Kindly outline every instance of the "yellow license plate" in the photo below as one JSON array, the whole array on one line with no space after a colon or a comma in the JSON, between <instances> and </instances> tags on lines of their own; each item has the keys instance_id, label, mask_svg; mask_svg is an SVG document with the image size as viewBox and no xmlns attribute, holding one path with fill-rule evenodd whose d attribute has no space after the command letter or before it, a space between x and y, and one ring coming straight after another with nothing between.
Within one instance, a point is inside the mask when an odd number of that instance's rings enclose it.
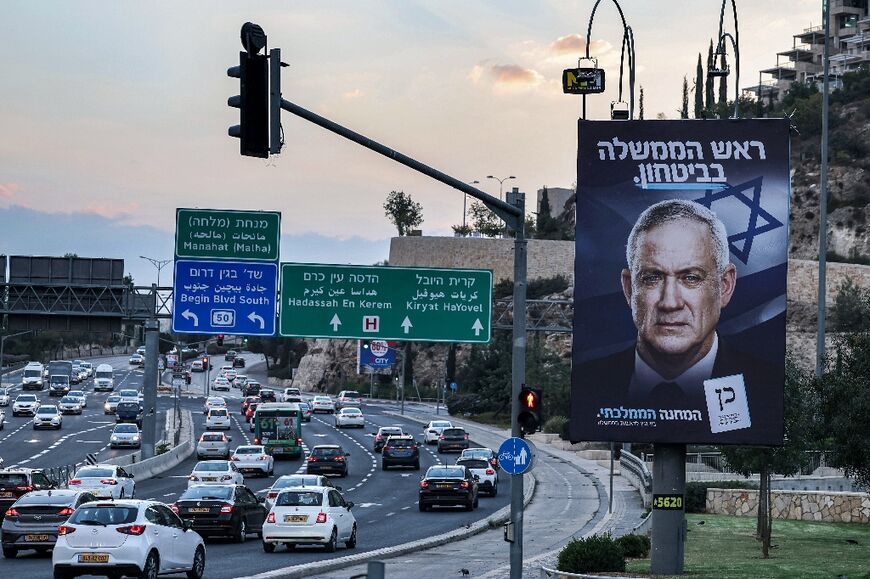
<instances>
[{"instance_id":1,"label":"yellow license plate","mask_svg":"<svg viewBox=\"0 0 870 579\"><path fill-rule=\"evenodd\" d=\"M13 493L11 492L0 492L0 497L13 497Z\"/></svg>"},{"instance_id":2,"label":"yellow license plate","mask_svg":"<svg viewBox=\"0 0 870 579\"><path fill-rule=\"evenodd\" d=\"M44 542L49 540L49 535L45 534L26 534L25 537L25 541L30 542Z\"/></svg>"},{"instance_id":3,"label":"yellow license plate","mask_svg":"<svg viewBox=\"0 0 870 579\"><path fill-rule=\"evenodd\" d=\"M208 482L212 482L217 481L217 478L213 477L203 477L203 480Z\"/></svg>"},{"instance_id":4,"label":"yellow license plate","mask_svg":"<svg viewBox=\"0 0 870 579\"><path fill-rule=\"evenodd\" d=\"M307 515L285 515L285 522L303 523L307 521Z\"/></svg>"},{"instance_id":5,"label":"yellow license plate","mask_svg":"<svg viewBox=\"0 0 870 579\"><path fill-rule=\"evenodd\" d=\"M101 553L83 553L79 554L78 561L81 563L109 563L109 555Z\"/></svg>"},{"instance_id":6,"label":"yellow license plate","mask_svg":"<svg viewBox=\"0 0 870 579\"><path fill-rule=\"evenodd\" d=\"M189 509L189 512L196 513L207 513L209 512L209 508L194 507Z\"/></svg>"}]
</instances>

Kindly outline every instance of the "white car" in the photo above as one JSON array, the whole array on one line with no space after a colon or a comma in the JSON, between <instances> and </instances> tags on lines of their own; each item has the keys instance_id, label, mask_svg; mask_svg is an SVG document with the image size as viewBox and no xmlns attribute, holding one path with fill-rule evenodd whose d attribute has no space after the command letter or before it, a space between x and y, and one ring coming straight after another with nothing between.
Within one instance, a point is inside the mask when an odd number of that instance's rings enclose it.
<instances>
[{"instance_id":1,"label":"white car","mask_svg":"<svg viewBox=\"0 0 870 579\"><path fill-rule=\"evenodd\" d=\"M137 402L139 401L139 392L134 389L121 389L118 393L124 402L130 401Z\"/></svg>"},{"instance_id":2,"label":"white car","mask_svg":"<svg viewBox=\"0 0 870 579\"><path fill-rule=\"evenodd\" d=\"M347 390L340 392L336 402L336 409L339 410L346 407L354 407L359 408L362 404L362 398L358 391Z\"/></svg>"},{"instance_id":3,"label":"white car","mask_svg":"<svg viewBox=\"0 0 870 579\"><path fill-rule=\"evenodd\" d=\"M348 549L355 549L357 541L357 525L355 517L351 512L354 502L346 502L337 489L328 487L299 487L282 490L275 499L274 505L268 514L262 530L263 548L266 553L272 553L277 545L318 544L324 545L327 552L334 552L339 542L344 542Z\"/></svg>"},{"instance_id":4,"label":"white car","mask_svg":"<svg viewBox=\"0 0 870 579\"><path fill-rule=\"evenodd\" d=\"M244 484L244 477L237 469L232 461L224 460L205 460L197 463L188 479L188 488L197 485L213 485Z\"/></svg>"},{"instance_id":5,"label":"white car","mask_svg":"<svg viewBox=\"0 0 870 579\"><path fill-rule=\"evenodd\" d=\"M129 359L129 365L134 366L143 366L145 362L143 356L139 354L132 354Z\"/></svg>"},{"instance_id":6,"label":"white car","mask_svg":"<svg viewBox=\"0 0 870 579\"><path fill-rule=\"evenodd\" d=\"M424 430L424 441L428 444L436 444L442 432L445 428L453 428L451 421L441 420L436 420L434 421L430 421Z\"/></svg>"},{"instance_id":7,"label":"white car","mask_svg":"<svg viewBox=\"0 0 870 579\"><path fill-rule=\"evenodd\" d=\"M93 366L91 362L83 361L81 362L80 363L80 367L85 370L87 377L91 377L93 374L94 370Z\"/></svg>"},{"instance_id":8,"label":"white car","mask_svg":"<svg viewBox=\"0 0 870 579\"><path fill-rule=\"evenodd\" d=\"M478 477L478 488L481 493L485 492L494 497L498 494L498 474L496 468L491 465L485 458L467 457L460 457L455 464L467 467L474 475Z\"/></svg>"},{"instance_id":9,"label":"white car","mask_svg":"<svg viewBox=\"0 0 870 579\"><path fill-rule=\"evenodd\" d=\"M299 388L292 387L288 387L283 390L281 397L282 401L288 401L291 399L297 399L301 400L301 392Z\"/></svg>"},{"instance_id":10,"label":"white car","mask_svg":"<svg viewBox=\"0 0 870 579\"><path fill-rule=\"evenodd\" d=\"M208 414L208 411L213 408L227 408L227 403L225 399L221 397L208 397L204 403L204 407L203 414Z\"/></svg>"},{"instance_id":11,"label":"white car","mask_svg":"<svg viewBox=\"0 0 870 579\"><path fill-rule=\"evenodd\" d=\"M335 428L354 427L364 428L365 424L364 414L357 408L347 407L348 408L343 408L334 415L335 424Z\"/></svg>"},{"instance_id":12,"label":"white car","mask_svg":"<svg viewBox=\"0 0 870 579\"><path fill-rule=\"evenodd\" d=\"M267 509L271 509L274 505L274 501L280 491L286 488L297 487L331 487L336 488L340 491L342 487L337 487L331 483L330 479L324 475L294 474L290 475L284 475L277 478L271 487L257 493L264 496L264 504Z\"/></svg>"},{"instance_id":13,"label":"white car","mask_svg":"<svg viewBox=\"0 0 870 579\"><path fill-rule=\"evenodd\" d=\"M86 393L82 390L70 390L66 396L74 397L80 399L80 401L82 408L87 408Z\"/></svg>"},{"instance_id":14,"label":"white car","mask_svg":"<svg viewBox=\"0 0 870 579\"><path fill-rule=\"evenodd\" d=\"M51 404L43 404L38 407L33 419L33 430L44 428L61 429L63 419L58 406Z\"/></svg>"},{"instance_id":15,"label":"white car","mask_svg":"<svg viewBox=\"0 0 870 579\"><path fill-rule=\"evenodd\" d=\"M235 379L232 384L234 388L243 388L247 384L248 380L247 375L241 374L237 374Z\"/></svg>"},{"instance_id":16,"label":"white car","mask_svg":"<svg viewBox=\"0 0 870 579\"><path fill-rule=\"evenodd\" d=\"M4 407L9 405L11 403L10 388L0 388L0 406Z\"/></svg>"},{"instance_id":17,"label":"white car","mask_svg":"<svg viewBox=\"0 0 870 579\"><path fill-rule=\"evenodd\" d=\"M231 388L230 382L228 381L226 377L218 376L214 381L212 387L212 391L224 391L229 392Z\"/></svg>"},{"instance_id":18,"label":"white car","mask_svg":"<svg viewBox=\"0 0 870 579\"><path fill-rule=\"evenodd\" d=\"M135 494L135 483L132 476L127 473L122 467L111 464L83 465L68 482L68 487L89 492L99 498L110 498L114 499L133 498Z\"/></svg>"},{"instance_id":19,"label":"white car","mask_svg":"<svg viewBox=\"0 0 870 579\"><path fill-rule=\"evenodd\" d=\"M231 368L222 369L220 375L227 379L231 383L236 379L237 375L235 370Z\"/></svg>"},{"instance_id":20,"label":"white car","mask_svg":"<svg viewBox=\"0 0 870 579\"><path fill-rule=\"evenodd\" d=\"M32 416L34 415L40 403L36 395L34 394L19 394L16 398L12 406L12 410L13 416L27 415Z\"/></svg>"},{"instance_id":21,"label":"white car","mask_svg":"<svg viewBox=\"0 0 870 579\"><path fill-rule=\"evenodd\" d=\"M232 455L231 459L238 470L244 473L249 471L258 473L264 476L272 476L274 473L274 457L266 452L264 446L258 445L244 445L236 448Z\"/></svg>"},{"instance_id":22,"label":"white car","mask_svg":"<svg viewBox=\"0 0 870 579\"><path fill-rule=\"evenodd\" d=\"M59 409L62 414L81 414L82 412L81 399L67 395L62 398L58 404Z\"/></svg>"},{"instance_id":23,"label":"white car","mask_svg":"<svg viewBox=\"0 0 870 579\"><path fill-rule=\"evenodd\" d=\"M165 504L152 501L125 500L121 501L98 501L81 505L65 523L59 527L57 540L52 556L54 579L64 579L77 575L96 574L106 576L134 575L140 577L158 577L156 574L186 572L189 579L200 579L204 576L206 551L203 538L186 524Z\"/></svg>"},{"instance_id":24,"label":"white car","mask_svg":"<svg viewBox=\"0 0 870 579\"><path fill-rule=\"evenodd\" d=\"M205 426L206 430L213 430L222 429L231 430L231 422L229 410L225 407L221 408L219 407L210 409L206 415Z\"/></svg>"},{"instance_id":25,"label":"white car","mask_svg":"<svg viewBox=\"0 0 870 579\"><path fill-rule=\"evenodd\" d=\"M190 368L191 372L201 372L205 371L204 365L202 361L200 360L196 360L191 362Z\"/></svg>"},{"instance_id":26,"label":"white car","mask_svg":"<svg viewBox=\"0 0 870 579\"><path fill-rule=\"evenodd\" d=\"M118 423L114 428L110 436L110 448L118 448L124 446L137 448L141 448L141 433L138 427L135 423Z\"/></svg>"},{"instance_id":27,"label":"white car","mask_svg":"<svg viewBox=\"0 0 870 579\"><path fill-rule=\"evenodd\" d=\"M335 413L335 405L330 396L314 396L311 405L313 413L322 412L331 413Z\"/></svg>"},{"instance_id":28,"label":"white car","mask_svg":"<svg viewBox=\"0 0 870 579\"><path fill-rule=\"evenodd\" d=\"M121 396L113 394L108 396L104 404L104 414L115 414L118 405L121 400Z\"/></svg>"}]
</instances>

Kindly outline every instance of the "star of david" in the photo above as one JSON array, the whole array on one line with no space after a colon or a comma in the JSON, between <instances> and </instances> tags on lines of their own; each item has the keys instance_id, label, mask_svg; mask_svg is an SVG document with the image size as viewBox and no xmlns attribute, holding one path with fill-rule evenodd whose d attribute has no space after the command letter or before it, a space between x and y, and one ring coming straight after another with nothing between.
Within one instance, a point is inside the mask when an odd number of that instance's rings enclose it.
<instances>
[{"instance_id":1,"label":"star of david","mask_svg":"<svg viewBox=\"0 0 870 579\"><path fill-rule=\"evenodd\" d=\"M713 203L730 197L734 197L747 206L750 210L749 220L745 231L728 236L729 248L732 254L740 260L744 265L748 264L750 254L754 238L762 234L783 226L782 223L761 207L760 202L763 177L759 176L744 183L720 190L706 190L704 197L694 200L712 210ZM759 216L764 220L764 224L758 225ZM737 246L742 240L742 247Z\"/></svg>"}]
</instances>

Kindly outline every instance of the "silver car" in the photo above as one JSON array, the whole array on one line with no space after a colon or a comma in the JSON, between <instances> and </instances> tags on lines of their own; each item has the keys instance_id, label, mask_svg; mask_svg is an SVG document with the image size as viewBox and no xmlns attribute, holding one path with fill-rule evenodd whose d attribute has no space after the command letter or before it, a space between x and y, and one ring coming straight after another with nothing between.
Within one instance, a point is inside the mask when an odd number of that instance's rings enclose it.
<instances>
[{"instance_id":1,"label":"silver car","mask_svg":"<svg viewBox=\"0 0 870 579\"><path fill-rule=\"evenodd\" d=\"M40 428L44 428L61 429L62 425L62 416L57 406L48 404L43 404L38 407L33 419L33 429L36 430Z\"/></svg>"},{"instance_id":2,"label":"silver car","mask_svg":"<svg viewBox=\"0 0 870 579\"><path fill-rule=\"evenodd\" d=\"M7 406L11 403L10 388L0 388L0 406Z\"/></svg>"},{"instance_id":3,"label":"silver car","mask_svg":"<svg viewBox=\"0 0 870 579\"><path fill-rule=\"evenodd\" d=\"M86 393L82 390L70 390L66 396L77 398L79 399L82 408L87 408Z\"/></svg>"},{"instance_id":4,"label":"silver car","mask_svg":"<svg viewBox=\"0 0 870 579\"><path fill-rule=\"evenodd\" d=\"M121 400L121 395L113 394L108 396L104 404L104 414L110 415L116 413L118 404Z\"/></svg>"},{"instance_id":5,"label":"silver car","mask_svg":"<svg viewBox=\"0 0 870 579\"><path fill-rule=\"evenodd\" d=\"M120 423L115 426L110 437L110 448L118 448L124 446L137 448L141 448L141 434L137 425L133 423Z\"/></svg>"},{"instance_id":6,"label":"silver car","mask_svg":"<svg viewBox=\"0 0 870 579\"><path fill-rule=\"evenodd\" d=\"M82 408L81 401L79 398L67 395L62 398L59 403L58 406L62 414L82 414Z\"/></svg>"},{"instance_id":7,"label":"silver car","mask_svg":"<svg viewBox=\"0 0 870 579\"><path fill-rule=\"evenodd\" d=\"M196 452L198 459L211 458L220 458L229 459L231 452L230 445L232 438L221 432L204 432L197 443Z\"/></svg>"}]
</instances>

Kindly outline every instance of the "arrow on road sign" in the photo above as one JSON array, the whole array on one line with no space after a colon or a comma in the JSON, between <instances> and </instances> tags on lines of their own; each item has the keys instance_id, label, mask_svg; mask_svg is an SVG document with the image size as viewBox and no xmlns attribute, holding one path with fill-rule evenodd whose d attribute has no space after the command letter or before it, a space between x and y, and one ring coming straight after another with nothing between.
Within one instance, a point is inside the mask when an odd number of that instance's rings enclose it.
<instances>
[{"instance_id":1,"label":"arrow on road sign","mask_svg":"<svg viewBox=\"0 0 870 579\"><path fill-rule=\"evenodd\" d=\"M479 336L481 330L483 330L483 326L478 317L472 327L472 328L475 332L475 336Z\"/></svg>"},{"instance_id":2,"label":"arrow on road sign","mask_svg":"<svg viewBox=\"0 0 870 579\"><path fill-rule=\"evenodd\" d=\"M404 333L407 334L409 333L409 329L414 326L413 325L410 320L408 316L406 316L403 321L401 325L401 326L404 330Z\"/></svg>"},{"instance_id":3,"label":"arrow on road sign","mask_svg":"<svg viewBox=\"0 0 870 579\"><path fill-rule=\"evenodd\" d=\"M329 323L333 326L333 331L338 331L338 328L342 323L337 314L334 314L333 318L332 319Z\"/></svg>"},{"instance_id":4,"label":"arrow on road sign","mask_svg":"<svg viewBox=\"0 0 870 579\"><path fill-rule=\"evenodd\" d=\"M259 315L255 312L251 312L247 317L251 322L259 322L259 326L261 330L265 328L265 322L264 318Z\"/></svg>"},{"instance_id":5,"label":"arrow on road sign","mask_svg":"<svg viewBox=\"0 0 870 579\"><path fill-rule=\"evenodd\" d=\"M186 320L190 320L190 318L193 318L193 324L195 327L199 325L199 323L197 315L192 312L188 309L187 309L180 315Z\"/></svg>"}]
</instances>

